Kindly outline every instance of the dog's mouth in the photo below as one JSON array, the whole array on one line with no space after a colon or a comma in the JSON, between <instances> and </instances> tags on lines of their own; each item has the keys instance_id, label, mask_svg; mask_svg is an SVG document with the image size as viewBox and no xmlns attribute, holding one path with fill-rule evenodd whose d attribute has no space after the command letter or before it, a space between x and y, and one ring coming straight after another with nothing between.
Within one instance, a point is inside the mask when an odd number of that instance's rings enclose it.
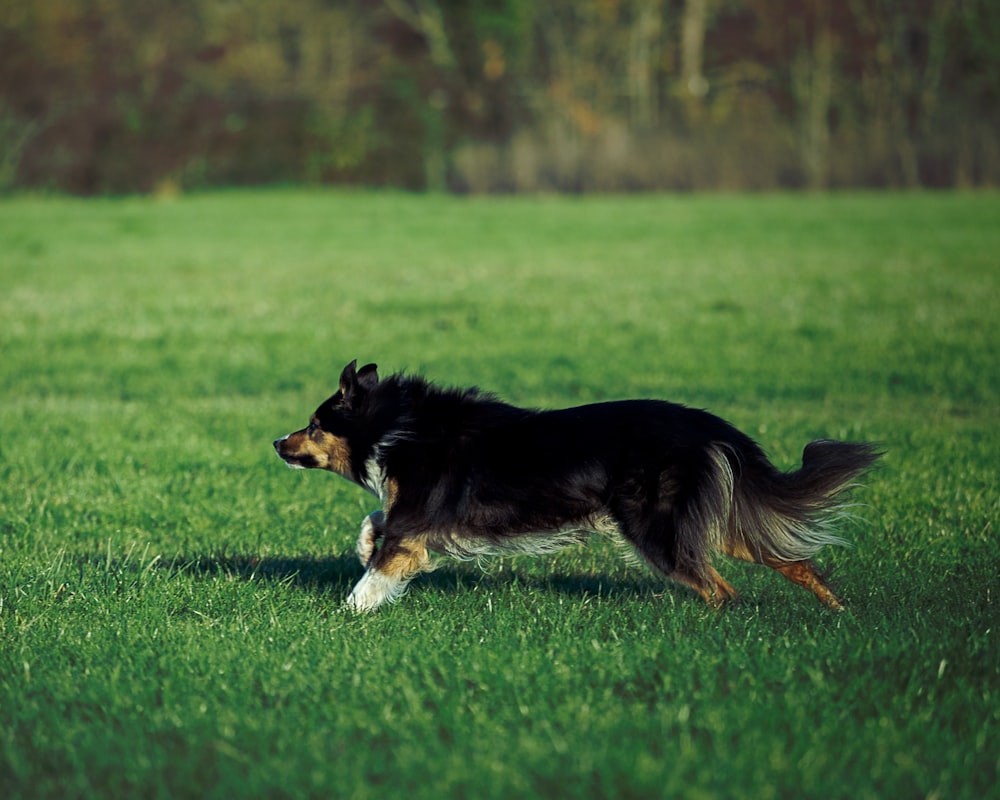
<instances>
[{"instance_id":1,"label":"dog's mouth","mask_svg":"<svg viewBox=\"0 0 1000 800\"><path fill-rule=\"evenodd\" d=\"M288 435L272 442L277 454L285 463L290 469L308 469L317 467L316 459L312 455L304 454L297 454L286 452L286 442Z\"/></svg>"}]
</instances>

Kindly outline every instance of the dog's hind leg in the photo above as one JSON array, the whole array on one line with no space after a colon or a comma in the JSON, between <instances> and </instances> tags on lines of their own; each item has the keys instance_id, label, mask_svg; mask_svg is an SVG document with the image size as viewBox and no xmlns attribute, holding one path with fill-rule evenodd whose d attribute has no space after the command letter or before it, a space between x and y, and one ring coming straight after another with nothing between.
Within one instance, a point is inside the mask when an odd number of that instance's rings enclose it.
<instances>
[{"instance_id":1,"label":"dog's hind leg","mask_svg":"<svg viewBox=\"0 0 1000 800\"><path fill-rule=\"evenodd\" d=\"M730 601L738 599L738 594L734 587L720 575L709 562L707 548L697 546L705 539L695 522L682 515L679 520L673 511L664 511L643 520L621 517L619 524L622 536L633 545L645 561L656 570L672 580L693 589L710 605L718 608Z\"/></svg>"},{"instance_id":2,"label":"dog's hind leg","mask_svg":"<svg viewBox=\"0 0 1000 800\"><path fill-rule=\"evenodd\" d=\"M843 604L823 578L818 572L812 561L806 560L788 562L766 559L764 563L777 571L790 581L813 592L822 603L832 609L839 611L845 610Z\"/></svg>"},{"instance_id":3,"label":"dog's hind leg","mask_svg":"<svg viewBox=\"0 0 1000 800\"><path fill-rule=\"evenodd\" d=\"M694 589L709 605L715 608L720 608L727 603L738 599L739 595L733 586L727 581L710 565L706 565L703 569L701 575L678 569L667 575L670 579Z\"/></svg>"},{"instance_id":4,"label":"dog's hind leg","mask_svg":"<svg viewBox=\"0 0 1000 800\"><path fill-rule=\"evenodd\" d=\"M807 559L792 561L781 560L765 553L753 554L742 541L728 541L721 550L728 556L747 562L766 565L777 571L790 581L814 593L823 604L834 610L843 610L844 606L823 577L819 573L814 563Z\"/></svg>"},{"instance_id":5,"label":"dog's hind leg","mask_svg":"<svg viewBox=\"0 0 1000 800\"><path fill-rule=\"evenodd\" d=\"M385 541L372 557L363 576L356 585L347 599L346 604L351 609L361 612L373 611L386 602L395 602L402 596L411 580L421 572L430 571L433 567L426 547L423 542L410 540L404 545L397 541Z\"/></svg>"},{"instance_id":6,"label":"dog's hind leg","mask_svg":"<svg viewBox=\"0 0 1000 800\"><path fill-rule=\"evenodd\" d=\"M793 583L813 593L822 604L837 611L844 611L843 604L817 569L815 564L807 558L796 561L785 561L763 553L755 555L741 542L729 541L721 549L727 556L755 564L763 564L780 573Z\"/></svg>"}]
</instances>

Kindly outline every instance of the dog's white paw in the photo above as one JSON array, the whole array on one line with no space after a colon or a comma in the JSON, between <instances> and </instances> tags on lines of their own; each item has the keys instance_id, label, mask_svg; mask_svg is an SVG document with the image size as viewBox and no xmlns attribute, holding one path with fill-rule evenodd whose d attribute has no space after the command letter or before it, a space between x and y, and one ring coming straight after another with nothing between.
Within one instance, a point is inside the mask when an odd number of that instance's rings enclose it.
<instances>
[{"instance_id":1,"label":"dog's white paw","mask_svg":"<svg viewBox=\"0 0 1000 800\"><path fill-rule=\"evenodd\" d=\"M397 601L405 591L409 581L391 577L375 569L369 568L355 586L345 602L347 608L356 612L365 613L373 611L385 603L391 603Z\"/></svg>"}]
</instances>

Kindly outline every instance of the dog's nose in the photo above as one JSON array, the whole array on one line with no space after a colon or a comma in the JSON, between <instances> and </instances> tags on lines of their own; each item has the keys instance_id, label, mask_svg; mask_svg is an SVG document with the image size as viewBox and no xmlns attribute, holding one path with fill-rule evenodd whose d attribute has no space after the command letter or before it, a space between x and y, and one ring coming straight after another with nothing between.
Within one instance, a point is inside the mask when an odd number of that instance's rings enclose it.
<instances>
[{"instance_id":1,"label":"dog's nose","mask_svg":"<svg viewBox=\"0 0 1000 800\"><path fill-rule=\"evenodd\" d=\"M280 438L273 441L273 446L276 451L279 451L280 445L283 440L283 439Z\"/></svg>"}]
</instances>

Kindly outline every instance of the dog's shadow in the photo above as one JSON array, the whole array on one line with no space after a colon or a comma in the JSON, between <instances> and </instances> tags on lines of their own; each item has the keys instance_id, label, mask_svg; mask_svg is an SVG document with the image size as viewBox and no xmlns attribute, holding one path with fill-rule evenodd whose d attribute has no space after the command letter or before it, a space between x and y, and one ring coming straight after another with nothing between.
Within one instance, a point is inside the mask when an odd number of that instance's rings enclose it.
<instances>
[{"instance_id":1,"label":"dog's shadow","mask_svg":"<svg viewBox=\"0 0 1000 800\"><path fill-rule=\"evenodd\" d=\"M346 594L362 575L364 570L357 558L350 554L322 557L223 553L181 556L159 562L160 567L177 573L210 577L223 576L248 581L274 582L321 594L340 593ZM414 585L422 585L446 592L470 590L475 587L494 588L515 586L579 597L606 596L610 594L640 596L662 593L665 586L652 578L639 575L613 578L590 573L554 572L541 576L511 568L505 563L502 569L483 570L472 564L445 562L432 572L418 576Z\"/></svg>"},{"instance_id":2,"label":"dog's shadow","mask_svg":"<svg viewBox=\"0 0 1000 800\"><path fill-rule=\"evenodd\" d=\"M323 557L268 555L220 552L216 553L193 555L179 555L169 560L161 560L160 566L175 573L208 577L222 576L247 581L274 582L324 593L342 586L348 586L360 577L362 570L356 558L347 555Z\"/></svg>"}]
</instances>

